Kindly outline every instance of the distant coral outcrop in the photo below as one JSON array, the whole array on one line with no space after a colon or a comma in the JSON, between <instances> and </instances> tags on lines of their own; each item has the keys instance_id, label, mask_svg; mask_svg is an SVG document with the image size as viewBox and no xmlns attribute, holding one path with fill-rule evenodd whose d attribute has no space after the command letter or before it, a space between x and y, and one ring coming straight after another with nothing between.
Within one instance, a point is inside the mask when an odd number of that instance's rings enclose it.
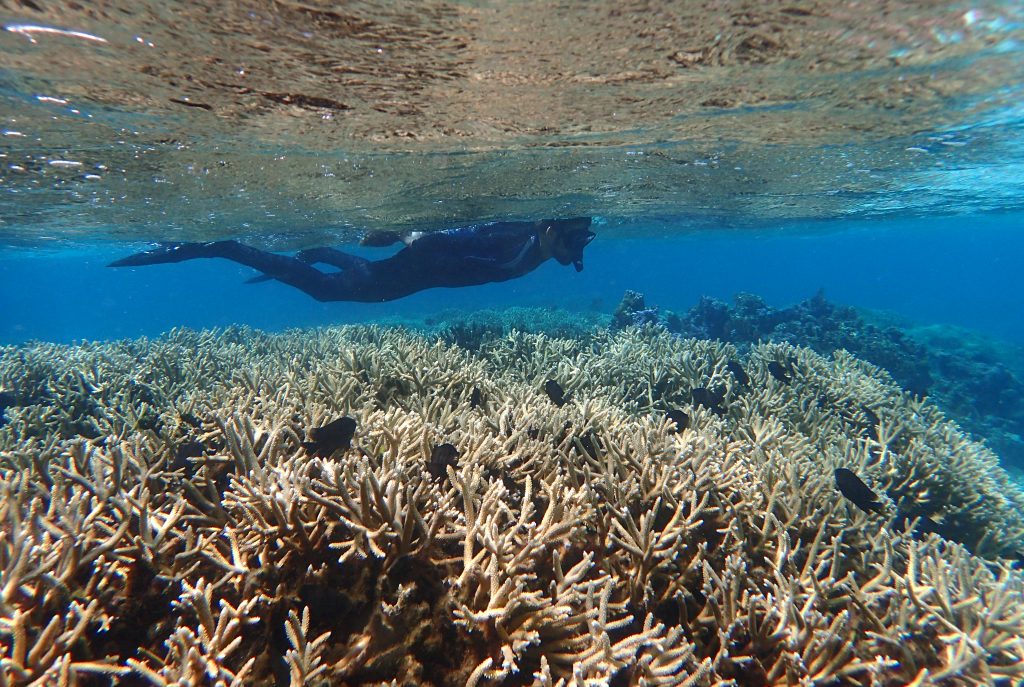
<instances>
[{"instance_id":1,"label":"distant coral outcrop","mask_svg":"<svg viewBox=\"0 0 1024 687\"><path fill-rule=\"evenodd\" d=\"M901 387L912 393L930 398L978 440L984 440L1009 464L1024 470L1024 365L1019 364L1022 350L959 328L898 323L879 314L832 303L819 291L814 297L790 307L774 308L754 294L738 293L731 304L705 296L684 315L645 305L643 295L627 290L613 318L612 329L652 323L684 337L716 339L732 343L742 350L760 341L785 341L827 355L843 349L886 370Z\"/></svg>"}]
</instances>

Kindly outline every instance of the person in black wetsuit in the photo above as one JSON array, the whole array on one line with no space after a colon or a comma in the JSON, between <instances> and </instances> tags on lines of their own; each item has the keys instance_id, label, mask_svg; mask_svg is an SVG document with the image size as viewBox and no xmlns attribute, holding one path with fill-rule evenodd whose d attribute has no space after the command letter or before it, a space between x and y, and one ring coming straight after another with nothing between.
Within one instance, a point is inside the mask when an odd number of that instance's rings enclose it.
<instances>
[{"instance_id":1,"label":"person in black wetsuit","mask_svg":"<svg viewBox=\"0 0 1024 687\"><path fill-rule=\"evenodd\" d=\"M135 266L170 263L200 258L225 258L257 269L266 277L291 285L321 301L347 301L380 302L397 299L425 289L437 287L461 287L508 280L525 275L550 258L581 271L583 250L596 235L590 231L591 217L549 219L532 222L498 222L404 236L391 232L372 233L364 243L386 245L396 240L403 240L407 246L389 258L373 261L327 247L311 248L290 256L263 251L231 240L202 243L163 243L156 248L110 263L111 267ZM312 266L319 263L335 266L341 271L325 273ZM385 236L390 240L382 242L380 236Z\"/></svg>"}]
</instances>

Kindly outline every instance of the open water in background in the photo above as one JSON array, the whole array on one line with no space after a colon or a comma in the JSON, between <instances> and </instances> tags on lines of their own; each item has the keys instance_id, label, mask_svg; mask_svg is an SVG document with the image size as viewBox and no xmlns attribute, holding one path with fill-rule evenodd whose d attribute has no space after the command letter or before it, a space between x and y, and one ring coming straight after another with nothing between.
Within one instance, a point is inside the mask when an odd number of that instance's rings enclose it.
<instances>
[{"instance_id":1,"label":"open water in background","mask_svg":"<svg viewBox=\"0 0 1024 687\"><path fill-rule=\"evenodd\" d=\"M611 313L627 288L644 293L648 304L684 313L704 294L728 301L737 292L752 292L778 308L807 298L822 288L830 301L889 313L906 326L946 325L1005 341L1004 356L1024 345L1024 16L1020 3L815 3L812 7L736 0L706 5L605 2L552 6L542 3L359 2L340 10L321 2L168 3L139 1L88 7L72 2L0 3L0 344L154 336L173 328L245 324L269 330L353 322L436 319L448 312L523 305ZM319 303L279 283L245 284L252 271L220 260L112 271L104 265L153 241L234 238L283 252L322 244L352 249L364 229L385 227L434 229L489 220L594 215L598 238L587 250L582 274L552 263L517 281L460 290L434 290L386 304Z\"/></svg>"},{"instance_id":2,"label":"open water in background","mask_svg":"<svg viewBox=\"0 0 1024 687\"><path fill-rule=\"evenodd\" d=\"M1024 346L1024 213L992 213L976 216L881 219L866 221L795 224L758 230L705 230L639 238L601 236L614 227L597 225L598 238L586 250L584 271L579 274L552 261L520 280L465 289L433 289L389 304L320 303L280 283L244 284L255 271L223 260L204 260L168 265L112 270L105 265L142 245L112 245L64 250L8 250L0 253L0 343L16 343L34 339L59 342L157 335L174 326L205 327L245 324L269 330L404 317L418 320L437 316L447 309L470 310L521 305L612 312L627 288L644 293L648 304L685 313L703 294L728 301L736 292L752 292L778 308L810 297L821 287L833 302L889 312L910 325L956 325ZM363 251L363 255L386 255L389 250Z\"/></svg>"}]
</instances>

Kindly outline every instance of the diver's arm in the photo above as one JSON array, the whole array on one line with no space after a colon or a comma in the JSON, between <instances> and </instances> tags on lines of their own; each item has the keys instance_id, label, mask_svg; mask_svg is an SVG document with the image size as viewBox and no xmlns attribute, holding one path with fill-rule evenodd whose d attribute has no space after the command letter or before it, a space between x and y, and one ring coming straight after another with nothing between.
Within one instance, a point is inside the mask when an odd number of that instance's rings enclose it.
<instances>
[{"instance_id":1,"label":"diver's arm","mask_svg":"<svg viewBox=\"0 0 1024 687\"><path fill-rule=\"evenodd\" d=\"M536 224L532 222L496 222L492 223L426 234L419 237L409 247L426 251L443 251L449 255L457 256L462 260L480 265L488 265L500 270L516 270L539 243Z\"/></svg>"},{"instance_id":2,"label":"diver's arm","mask_svg":"<svg viewBox=\"0 0 1024 687\"><path fill-rule=\"evenodd\" d=\"M539 240L536 234L533 234L523 242L522 246L516 254L510 259L500 263L498 257L487 257L472 255L465 256L467 260L491 265L496 269L510 271L520 268L532 249L537 245Z\"/></svg>"}]
</instances>

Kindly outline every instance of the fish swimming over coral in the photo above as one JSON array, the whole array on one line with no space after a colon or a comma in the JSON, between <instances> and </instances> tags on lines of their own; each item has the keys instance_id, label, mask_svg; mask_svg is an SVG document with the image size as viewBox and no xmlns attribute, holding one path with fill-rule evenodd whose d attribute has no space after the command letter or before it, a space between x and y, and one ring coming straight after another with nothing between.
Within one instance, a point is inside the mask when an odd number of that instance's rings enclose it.
<instances>
[{"instance_id":1,"label":"fish swimming over coral","mask_svg":"<svg viewBox=\"0 0 1024 687\"><path fill-rule=\"evenodd\" d=\"M565 393L564 390L558 382L552 379L548 379L545 383L544 388L545 392L549 398L556 406L561 407L570 399Z\"/></svg>"},{"instance_id":2,"label":"fish swimming over coral","mask_svg":"<svg viewBox=\"0 0 1024 687\"><path fill-rule=\"evenodd\" d=\"M740 386L748 387L750 384L750 380L748 375L739 361L730 359L727 364L727 369L734 377Z\"/></svg>"},{"instance_id":3,"label":"fish swimming over coral","mask_svg":"<svg viewBox=\"0 0 1024 687\"><path fill-rule=\"evenodd\" d=\"M426 466L428 473L436 480L440 480L446 475L448 465L454 468L458 467L458 458L460 453L456 447L450 443L442 443L434 447L428 460Z\"/></svg>"},{"instance_id":4,"label":"fish swimming over coral","mask_svg":"<svg viewBox=\"0 0 1024 687\"><path fill-rule=\"evenodd\" d=\"M574 442L584 455L594 459L598 458L598 447L596 443L596 435L593 430L589 430L580 436L574 437Z\"/></svg>"},{"instance_id":5,"label":"fish swimming over coral","mask_svg":"<svg viewBox=\"0 0 1024 687\"><path fill-rule=\"evenodd\" d=\"M857 475L847 468L837 468L834 473L837 488L845 498L852 502L863 511L869 513L882 513L882 504L876 493L869 488Z\"/></svg>"},{"instance_id":6,"label":"fish swimming over coral","mask_svg":"<svg viewBox=\"0 0 1024 687\"><path fill-rule=\"evenodd\" d=\"M1013 684L1024 671L1024 645L1005 638L1024 636L1019 577L1001 571L1024 542L1024 494L1010 491L983 448L924 412L875 368L785 345L759 345L750 351L753 360L786 359L821 376L813 383L796 375L791 386L769 383L729 407L729 422L688 423L665 399L685 404L694 386L717 387L723 378L698 368L653 401L646 384L623 385L623 379L645 379L663 360L704 360L721 373L733 351L717 342L678 339L667 333L633 328L577 346L572 360L563 357L569 342L529 333L521 339L536 350L535 366L465 350L401 329L352 326L277 334L181 331L163 339L75 346L60 358L0 354L0 381L40 378L69 406L93 396L86 420L119 419L103 442L83 441L66 417L26 405L0 434L0 493L7 516L0 528L0 558L30 562L3 572L15 592L0 613L0 626L25 628L26 662L36 684L57 684L61 672L78 671L83 685L155 674L154 684L208 684L213 670L227 684L278 685L320 661L322 684L425 684L437 685L566 684L578 674L580 684L728 684L750 666L748 684L869 685L877 667L881 685L911 684L922 672L959 671L964 685ZM874 516L855 536L834 512L835 491L804 488L799 479L762 479L760 449L745 440L770 426L782 448L772 460L795 475L864 441L859 404L866 403L926 450L876 470L879 485L906 485L899 499L862 487L868 503L913 503L977 551L965 552L930 535L909 537ZM156 376L149 404L168 421L151 429L138 427L139 392L100 394L75 371L100 369L110 389L130 389L141 371L180 354L180 374ZM294 444L302 407L342 402L351 420L318 412L306 428L311 449L333 452L343 465L326 465ZM537 369L568 385L587 403L557 411L546 400ZM419 366L425 379L454 380L452 398L439 398L438 384L408 384L392 364L365 364L375 358ZM315 372L354 382L343 398L293 383ZM779 591L825 602L767 623ZM981 648L966 665L949 647L946 631L975 638ZM276 395L257 404L225 383L236 381ZM468 407L474 384L498 412L489 417ZM851 396L825 414L814 402L821 393ZM765 528L772 512L799 515L799 525ZM871 594L850 595L849 581L874 579ZM912 600L906 592L952 581L944 595L923 592ZM154 472L177 452L183 469ZM758 614L755 623L737 622L731 609ZM820 668L809 672L792 656L810 656ZM1002 684L990 678L999 670L1015 674ZM385 403L378 389L401 389ZM114 458L127 468L113 478ZM858 423L837 419L848 409Z\"/></svg>"},{"instance_id":7,"label":"fish swimming over coral","mask_svg":"<svg viewBox=\"0 0 1024 687\"><path fill-rule=\"evenodd\" d=\"M714 389L710 389L703 387L694 388L691 393L692 401L694 405L702 406L706 408L716 415L722 417L725 413L725 409L720 405L724 402L725 396L725 387L720 385Z\"/></svg>"},{"instance_id":8,"label":"fish swimming over coral","mask_svg":"<svg viewBox=\"0 0 1024 687\"><path fill-rule=\"evenodd\" d=\"M877 413L865 404L861 404L861 411L865 418L867 423L865 430L867 436L877 441L879 439L878 430L881 421Z\"/></svg>"},{"instance_id":9,"label":"fish swimming over coral","mask_svg":"<svg viewBox=\"0 0 1024 687\"><path fill-rule=\"evenodd\" d=\"M665 414L666 418L675 426L674 432L680 432L686 429L690 426L690 419L687 413L678 409L669 409Z\"/></svg>"},{"instance_id":10,"label":"fish swimming over coral","mask_svg":"<svg viewBox=\"0 0 1024 687\"><path fill-rule=\"evenodd\" d=\"M944 539L957 542L971 548L971 543L964 540L956 528L945 522L939 522L930 517L929 512L918 504L904 502L897 507L896 515L891 524L892 528L897 531L903 531L910 523L914 522L913 537L918 538L934 533ZM883 505L877 494L852 471L845 468L837 468L834 473L837 487L844 497L852 502L863 511L869 513L883 513ZM872 414L870 410L864 407L865 411Z\"/></svg>"},{"instance_id":11,"label":"fish swimming over coral","mask_svg":"<svg viewBox=\"0 0 1024 687\"><path fill-rule=\"evenodd\" d=\"M404 297L422 290L439 287L463 287L503 281L523 276L552 258L563 265L573 265L577 272L583 270L583 250L595 237L589 216L565 219L548 219L532 222L494 222L434 232L418 232L404 236L405 247L389 258L373 261L329 247L306 249L292 256L268 252L230 240L201 243L163 243L152 249L112 262L111 268L173 263L202 258L224 258L257 269L266 276L294 287L321 301L384 302ZM314 268L316 264L332 265L341 271L326 273Z\"/></svg>"},{"instance_id":12,"label":"fish swimming over coral","mask_svg":"<svg viewBox=\"0 0 1024 687\"><path fill-rule=\"evenodd\" d=\"M326 457L338 450L346 450L350 448L352 439L356 428L356 420L348 416L344 416L333 421L324 426L310 430L310 441L303 442L302 446L312 455Z\"/></svg>"},{"instance_id":13,"label":"fish swimming over coral","mask_svg":"<svg viewBox=\"0 0 1024 687\"><path fill-rule=\"evenodd\" d=\"M774 360L767 363L767 370L775 379L784 384L789 384L791 377L791 372L783 364Z\"/></svg>"}]
</instances>

